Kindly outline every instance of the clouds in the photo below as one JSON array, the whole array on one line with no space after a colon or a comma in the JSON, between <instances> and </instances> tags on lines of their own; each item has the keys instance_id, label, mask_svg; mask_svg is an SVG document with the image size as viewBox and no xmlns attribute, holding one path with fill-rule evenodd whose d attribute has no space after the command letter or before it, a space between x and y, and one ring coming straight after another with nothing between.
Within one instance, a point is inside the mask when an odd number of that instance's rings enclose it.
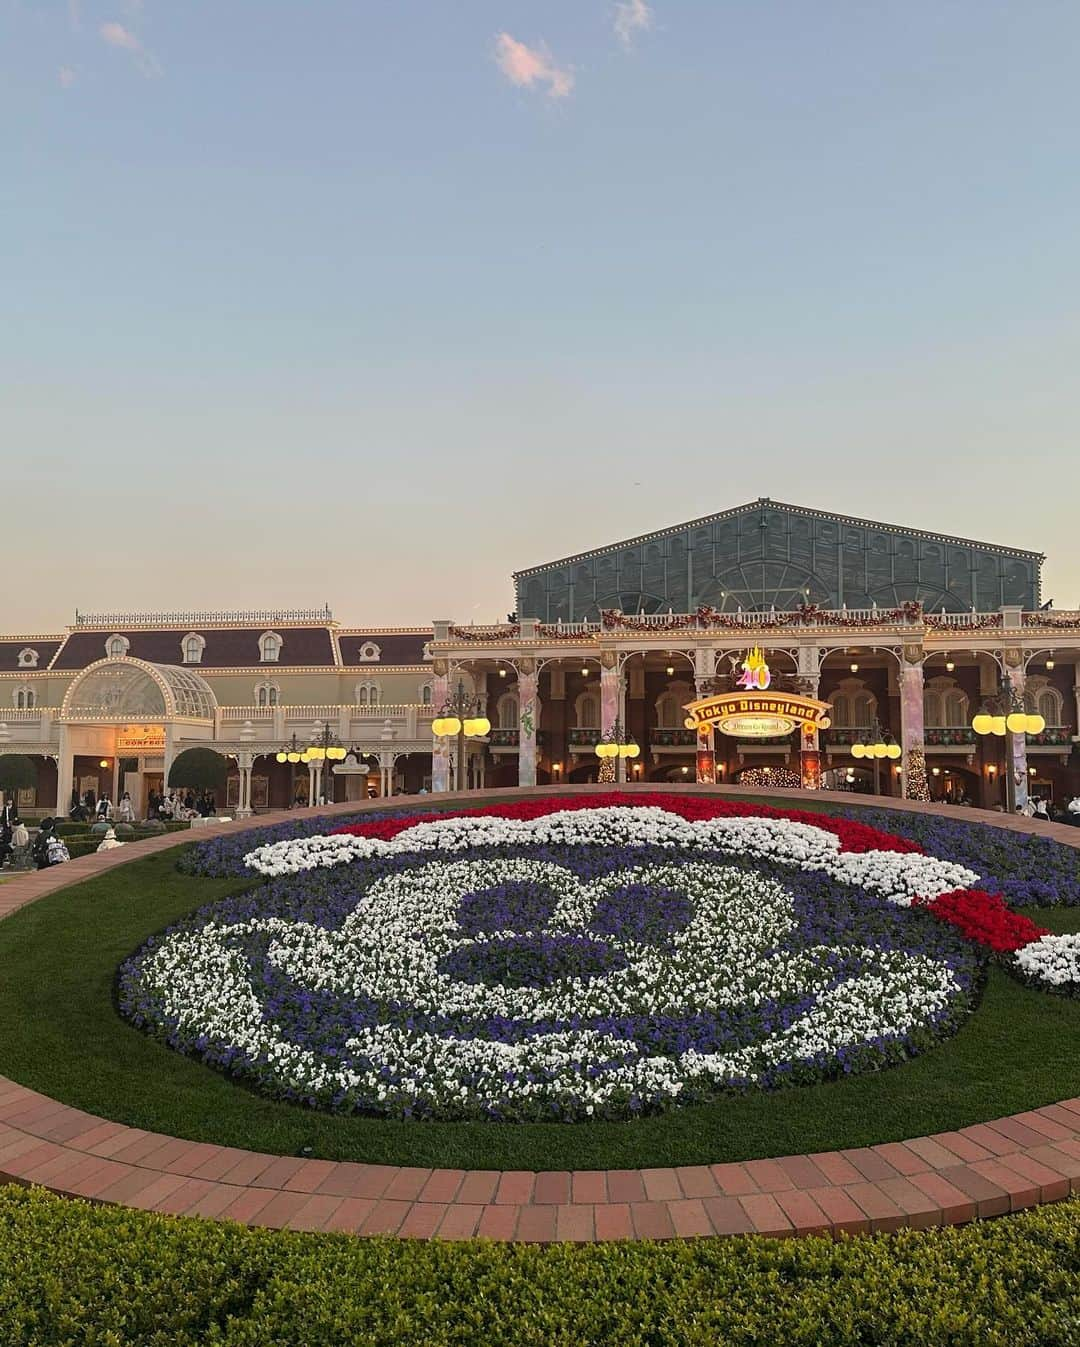
<instances>
[{"instance_id":1,"label":"clouds","mask_svg":"<svg viewBox=\"0 0 1080 1347\"><path fill-rule=\"evenodd\" d=\"M630 46L636 34L652 28L653 14L647 0L616 0L613 24L615 33L624 46Z\"/></svg>"},{"instance_id":2,"label":"clouds","mask_svg":"<svg viewBox=\"0 0 1080 1347\"><path fill-rule=\"evenodd\" d=\"M131 29L116 21L101 23L99 30L100 37L109 46L129 52L142 74L149 77L160 73L160 68L156 60L144 45L141 39Z\"/></svg>"},{"instance_id":3,"label":"clouds","mask_svg":"<svg viewBox=\"0 0 1080 1347\"><path fill-rule=\"evenodd\" d=\"M574 86L574 76L570 67L557 67L545 45L530 47L502 31L496 38L494 60L502 73L515 87L543 89L551 99L562 99L569 96Z\"/></svg>"}]
</instances>

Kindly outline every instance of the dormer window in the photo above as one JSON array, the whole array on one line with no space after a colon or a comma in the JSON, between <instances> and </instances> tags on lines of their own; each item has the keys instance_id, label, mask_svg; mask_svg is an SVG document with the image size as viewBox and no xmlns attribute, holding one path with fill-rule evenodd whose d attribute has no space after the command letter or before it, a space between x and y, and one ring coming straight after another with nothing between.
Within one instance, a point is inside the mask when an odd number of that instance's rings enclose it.
<instances>
[{"instance_id":1,"label":"dormer window","mask_svg":"<svg viewBox=\"0 0 1080 1347\"><path fill-rule=\"evenodd\" d=\"M282 644L282 638L274 632L266 632L259 639L261 662L277 662L279 658Z\"/></svg>"},{"instance_id":2,"label":"dormer window","mask_svg":"<svg viewBox=\"0 0 1080 1347\"><path fill-rule=\"evenodd\" d=\"M118 634L113 634L108 639L105 646L106 656L112 658L125 657L129 649L130 643L126 637Z\"/></svg>"},{"instance_id":3,"label":"dormer window","mask_svg":"<svg viewBox=\"0 0 1080 1347\"><path fill-rule=\"evenodd\" d=\"M38 668L39 655L38 651L32 648L25 648L19 652L17 662L19 668Z\"/></svg>"},{"instance_id":4,"label":"dormer window","mask_svg":"<svg viewBox=\"0 0 1080 1347\"><path fill-rule=\"evenodd\" d=\"M184 638L182 645L183 664L201 664L206 643L204 638L196 633L191 633Z\"/></svg>"},{"instance_id":5,"label":"dormer window","mask_svg":"<svg viewBox=\"0 0 1080 1347\"><path fill-rule=\"evenodd\" d=\"M359 650L358 658L359 662L376 662L380 660L381 656L381 652L380 647L373 642L368 641Z\"/></svg>"}]
</instances>

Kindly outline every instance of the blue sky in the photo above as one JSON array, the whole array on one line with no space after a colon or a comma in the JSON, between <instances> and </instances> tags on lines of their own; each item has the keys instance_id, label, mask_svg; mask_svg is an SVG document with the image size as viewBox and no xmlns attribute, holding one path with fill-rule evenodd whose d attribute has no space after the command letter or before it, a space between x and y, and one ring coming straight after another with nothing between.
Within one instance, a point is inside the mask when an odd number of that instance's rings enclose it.
<instances>
[{"instance_id":1,"label":"blue sky","mask_svg":"<svg viewBox=\"0 0 1080 1347\"><path fill-rule=\"evenodd\" d=\"M1045 596L1080 607L1076 372L1080 365L1080 7L1066 3L964 0L875 4L708 0L228 0L0 0L0 442L5 487L34 508L4 513L5 557L28 560L0 605L0 629L52 628L80 609L331 605L342 618L373 623L501 617L509 606L511 570L763 496L1046 551Z\"/></svg>"}]
</instances>

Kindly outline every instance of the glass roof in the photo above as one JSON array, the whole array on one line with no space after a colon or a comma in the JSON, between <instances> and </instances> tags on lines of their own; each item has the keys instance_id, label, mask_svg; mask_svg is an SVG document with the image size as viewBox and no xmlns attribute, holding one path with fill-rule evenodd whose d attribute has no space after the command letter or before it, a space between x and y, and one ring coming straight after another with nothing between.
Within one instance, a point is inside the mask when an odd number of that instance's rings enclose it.
<instances>
[{"instance_id":1,"label":"glass roof","mask_svg":"<svg viewBox=\"0 0 1080 1347\"><path fill-rule=\"evenodd\" d=\"M179 717L213 720L217 704L213 692L203 678L191 670L175 666L153 664L125 657L103 661L91 666L72 682L64 700L62 715L65 720L78 717L164 719Z\"/></svg>"}]
</instances>

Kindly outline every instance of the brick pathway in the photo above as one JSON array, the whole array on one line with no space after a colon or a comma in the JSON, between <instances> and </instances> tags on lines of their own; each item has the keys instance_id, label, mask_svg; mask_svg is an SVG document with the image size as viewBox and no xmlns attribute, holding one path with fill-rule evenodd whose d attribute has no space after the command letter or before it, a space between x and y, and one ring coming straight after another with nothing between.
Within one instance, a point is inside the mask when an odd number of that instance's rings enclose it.
<instances>
[{"instance_id":1,"label":"brick pathway","mask_svg":"<svg viewBox=\"0 0 1080 1347\"><path fill-rule=\"evenodd\" d=\"M714 1165L608 1171L543 1172L410 1168L276 1156L172 1138L96 1118L0 1077L0 1177L44 1186L58 1193L167 1213L221 1217L269 1227L456 1239L478 1236L536 1242L679 1237L749 1233L785 1235L843 1231L853 1233L962 1222L1057 1200L1080 1190L1080 1098L951 1132L865 1148ZM0 917L61 888L145 855L184 844L193 834L169 834L0 885ZM957 808L949 816L1043 834L1080 848L1080 830ZM202 838L263 826L295 815L275 814L203 830ZM876 800L883 807L935 812L931 806ZM357 812L354 803L322 811L330 816ZM822 792L818 799L850 804L852 797ZM422 810L434 803L427 797L406 802ZM371 808L401 808L396 798ZM470 798L448 794L439 803Z\"/></svg>"}]
</instances>

